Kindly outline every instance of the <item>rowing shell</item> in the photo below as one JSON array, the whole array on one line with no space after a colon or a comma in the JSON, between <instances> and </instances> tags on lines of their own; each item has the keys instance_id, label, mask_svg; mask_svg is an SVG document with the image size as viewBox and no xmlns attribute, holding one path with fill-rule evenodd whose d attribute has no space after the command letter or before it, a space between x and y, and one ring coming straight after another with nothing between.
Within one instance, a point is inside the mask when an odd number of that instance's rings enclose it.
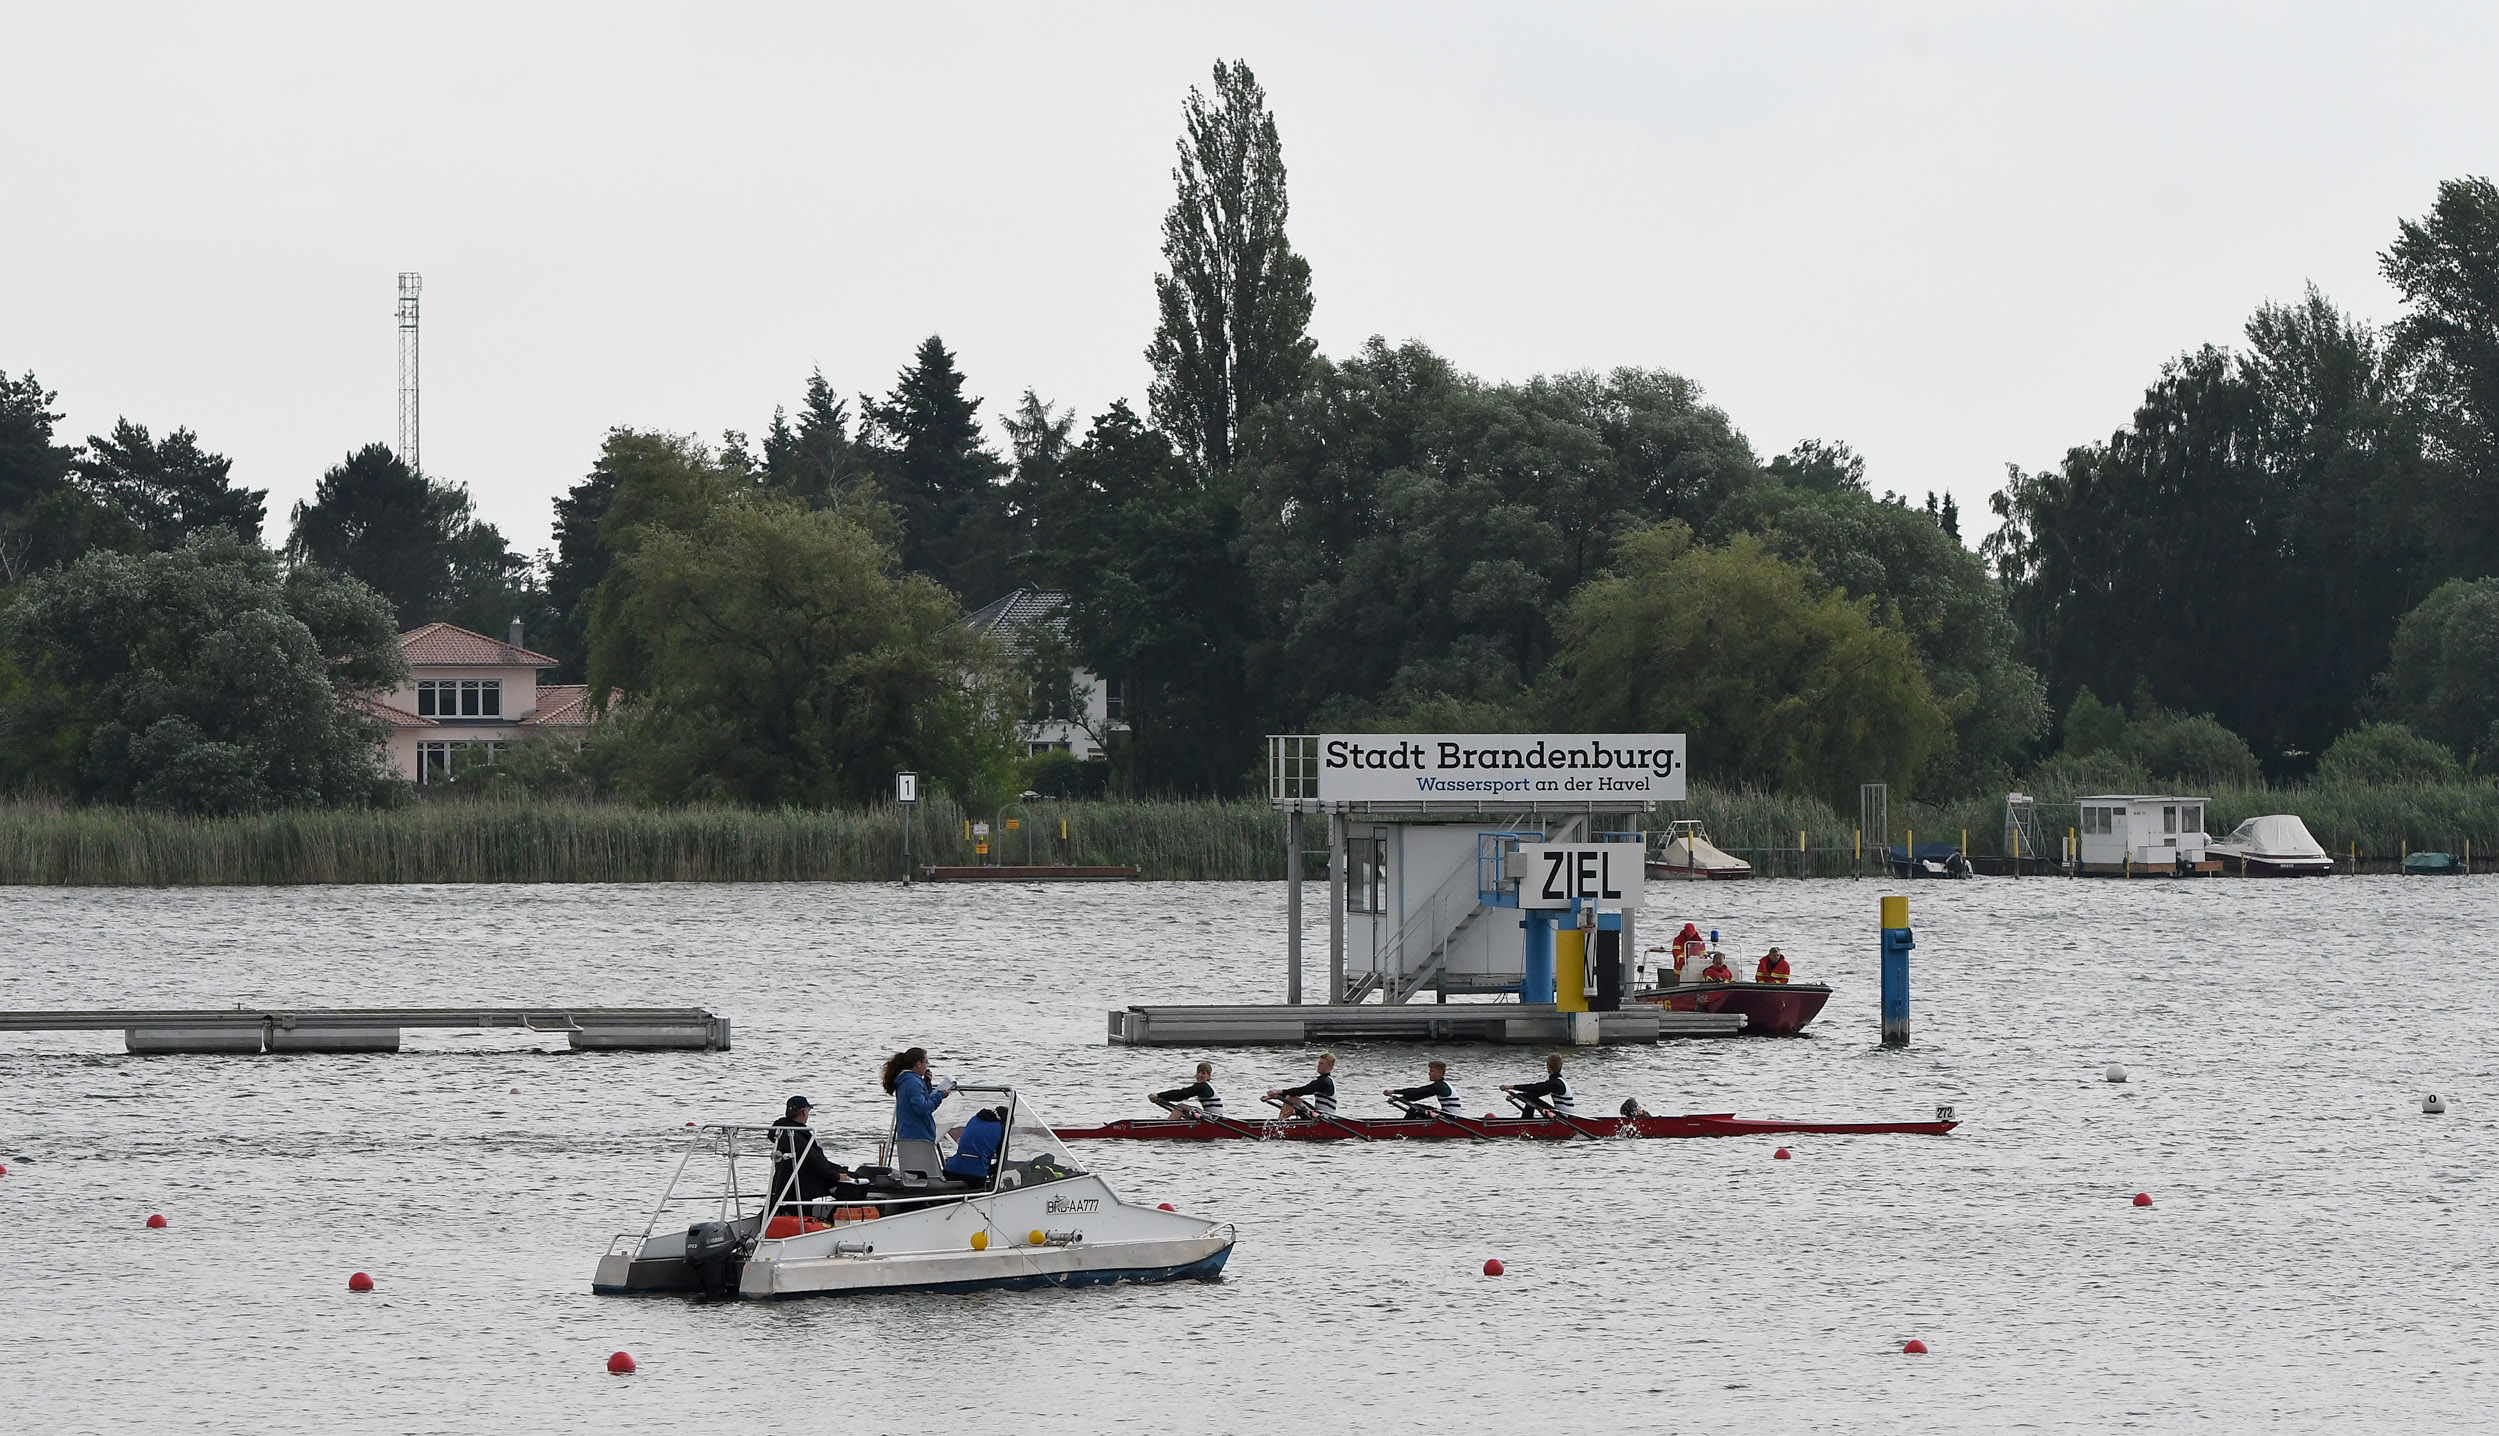
<instances>
[{"instance_id":1,"label":"rowing shell","mask_svg":"<svg viewBox=\"0 0 2499 1436\"><path fill-rule=\"evenodd\" d=\"M1056 1128L1062 1140L1103 1139L1182 1141L1273 1140L1321 1142L1363 1140L1473 1140L1489 1137L1562 1142L1582 1138L1685 1138L1768 1135L1949 1134L1958 1124L1955 1120L1843 1123L1740 1118L1730 1114L1696 1114L1679 1116L1579 1117L1569 1122L1552 1119L1502 1118L1456 1121L1441 1117L1362 1118L1338 1117L1326 1122L1298 1119L1217 1122L1185 1119L1124 1119L1096 1126Z\"/></svg>"}]
</instances>

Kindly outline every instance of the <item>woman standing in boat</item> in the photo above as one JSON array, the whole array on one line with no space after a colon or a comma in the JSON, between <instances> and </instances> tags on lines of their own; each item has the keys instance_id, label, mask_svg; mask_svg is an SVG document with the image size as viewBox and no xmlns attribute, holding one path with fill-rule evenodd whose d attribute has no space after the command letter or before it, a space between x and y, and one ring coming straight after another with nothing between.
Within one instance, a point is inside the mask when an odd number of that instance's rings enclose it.
<instances>
[{"instance_id":1,"label":"woman standing in boat","mask_svg":"<svg viewBox=\"0 0 2499 1436\"><path fill-rule=\"evenodd\" d=\"M892 1055L883 1066L882 1088L895 1097L896 1170L925 1179L935 1179L943 1169L936 1142L934 1114L953 1088L952 1080L933 1078L925 1049L916 1046Z\"/></svg>"},{"instance_id":2,"label":"woman standing in boat","mask_svg":"<svg viewBox=\"0 0 2499 1436\"><path fill-rule=\"evenodd\" d=\"M1500 1090L1517 1100L1524 1114L1567 1117L1575 1111L1575 1100L1567 1081L1562 1075L1563 1058L1558 1052L1546 1057L1547 1078L1541 1082L1518 1085L1504 1085Z\"/></svg>"}]
</instances>

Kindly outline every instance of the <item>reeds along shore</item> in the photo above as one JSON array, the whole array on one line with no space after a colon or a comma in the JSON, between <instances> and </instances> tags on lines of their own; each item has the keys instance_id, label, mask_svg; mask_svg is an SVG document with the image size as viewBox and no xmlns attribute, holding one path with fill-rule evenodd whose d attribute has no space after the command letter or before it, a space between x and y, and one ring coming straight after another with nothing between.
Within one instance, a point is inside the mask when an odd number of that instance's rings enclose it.
<instances>
[{"instance_id":1,"label":"reeds along shore","mask_svg":"<svg viewBox=\"0 0 2499 1436\"><path fill-rule=\"evenodd\" d=\"M228 819L27 803L0 805L0 885L163 886L238 884L894 880L903 873L902 814L893 805L829 812L643 807L539 801L456 801L384 810L299 810ZM976 857L963 809L941 797L917 806L912 855L917 864L1027 861L1136 866L1147 879L1273 880L1285 875L1285 821L1261 802L1042 802L1008 814L1019 828L992 834L989 858ZM2210 790L2209 828L2217 835L2260 813L2296 812L2330 851L2388 862L2408 847L2499 856L2499 784L2469 782L2405 787ZM1650 823L1698 818L1721 846L1761 862L1765 875L1841 875L1852 869L1856 821L1809 797L1696 787L1690 802L1659 810ZM1893 835L1961 843L1979 857L2002 853L2003 801L1998 797L1945 805L1894 804ZM2042 792L2042 828L2052 856L2071 819L2071 794ZM1325 824L1309 824L1308 842L1323 848ZM1311 853L1308 872L1324 873L1324 853Z\"/></svg>"}]
</instances>

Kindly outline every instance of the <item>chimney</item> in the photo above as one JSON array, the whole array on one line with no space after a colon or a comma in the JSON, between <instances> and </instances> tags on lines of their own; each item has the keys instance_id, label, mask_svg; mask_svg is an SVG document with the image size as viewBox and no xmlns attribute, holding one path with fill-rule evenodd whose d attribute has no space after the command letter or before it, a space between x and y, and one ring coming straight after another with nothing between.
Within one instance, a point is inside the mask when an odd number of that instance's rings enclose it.
<instances>
[{"instance_id":1,"label":"chimney","mask_svg":"<svg viewBox=\"0 0 2499 1436\"><path fill-rule=\"evenodd\" d=\"M524 637L524 624L520 617L516 616L510 621L508 643L515 648L525 648Z\"/></svg>"}]
</instances>

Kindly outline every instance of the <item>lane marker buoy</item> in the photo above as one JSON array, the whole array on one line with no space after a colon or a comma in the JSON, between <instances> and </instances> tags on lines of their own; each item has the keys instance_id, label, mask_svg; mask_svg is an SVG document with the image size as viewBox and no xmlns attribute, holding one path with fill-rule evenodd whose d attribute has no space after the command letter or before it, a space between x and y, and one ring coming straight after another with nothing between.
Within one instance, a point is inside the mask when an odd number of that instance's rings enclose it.
<instances>
[{"instance_id":1,"label":"lane marker buoy","mask_svg":"<svg viewBox=\"0 0 2499 1436\"><path fill-rule=\"evenodd\" d=\"M1789 1149L1783 1147L1774 1151L1773 1155L1773 1159L1783 1161L1792 1159Z\"/></svg>"},{"instance_id":2,"label":"lane marker buoy","mask_svg":"<svg viewBox=\"0 0 2499 1436\"><path fill-rule=\"evenodd\" d=\"M638 1364L629 1353L620 1350L615 1352L608 1358L606 1366L609 1373L621 1375L635 1373Z\"/></svg>"},{"instance_id":3,"label":"lane marker buoy","mask_svg":"<svg viewBox=\"0 0 2499 1436\"><path fill-rule=\"evenodd\" d=\"M369 1292L374 1289L375 1283L368 1273L359 1271L352 1274L347 1283L348 1290L352 1292Z\"/></svg>"},{"instance_id":4,"label":"lane marker buoy","mask_svg":"<svg viewBox=\"0 0 2499 1436\"><path fill-rule=\"evenodd\" d=\"M2432 1093L2424 1097L2421 1110L2425 1114L2433 1115L2445 1113L2447 1103L2439 1095Z\"/></svg>"},{"instance_id":5,"label":"lane marker buoy","mask_svg":"<svg viewBox=\"0 0 2499 1436\"><path fill-rule=\"evenodd\" d=\"M1902 1350L1903 1354L1928 1354L1928 1348L1922 1340L1912 1338L1903 1344Z\"/></svg>"},{"instance_id":6,"label":"lane marker buoy","mask_svg":"<svg viewBox=\"0 0 2499 1436\"><path fill-rule=\"evenodd\" d=\"M1176 1211L1174 1205L1168 1202L1158 1203L1158 1209L1164 1211Z\"/></svg>"},{"instance_id":7,"label":"lane marker buoy","mask_svg":"<svg viewBox=\"0 0 2499 1436\"><path fill-rule=\"evenodd\" d=\"M163 1229L169 1225L167 1218L161 1214L152 1214L146 1219L145 1226L151 1229Z\"/></svg>"},{"instance_id":8,"label":"lane marker buoy","mask_svg":"<svg viewBox=\"0 0 2499 1436\"><path fill-rule=\"evenodd\" d=\"M2128 1072L2122 1065L2112 1063L2105 1070L2105 1080L2110 1083L2123 1083L2128 1081Z\"/></svg>"},{"instance_id":9,"label":"lane marker buoy","mask_svg":"<svg viewBox=\"0 0 2499 1436\"><path fill-rule=\"evenodd\" d=\"M2137 1207L2149 1207L2153 1205L2153 1200L2147 1193L2139 1192L2132 1199L2132 1204Z\"/></svg>"},{"instance_id":10,"label":"lane marker buoy","mask_svg":"<svg viewBox=\"0 0 2499 1436\"><path fill-rule=\"evenodd\" d=\"M1499 1259L1495 1258L1486 1260L1483 1267L1483 1274L1488 1277L1497 1277L1503 1275L1507 1269Z\"/></svg>"}]
</instances>

